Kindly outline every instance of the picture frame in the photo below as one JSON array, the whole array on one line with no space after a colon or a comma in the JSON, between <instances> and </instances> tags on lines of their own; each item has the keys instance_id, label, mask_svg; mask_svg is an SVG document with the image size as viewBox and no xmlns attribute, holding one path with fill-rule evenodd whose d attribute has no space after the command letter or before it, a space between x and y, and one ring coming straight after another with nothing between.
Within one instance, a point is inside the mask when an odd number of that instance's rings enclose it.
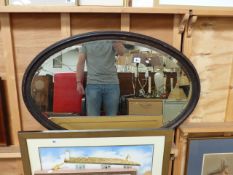
<instances>
[{"instance_id":1,"label":"picture frame","mask_svg":"<svg viewBox=\"0 0 233 175\"><path fill-rule=\"evenodd\" d=\"M188 147L187 152L185 174L188 175L194 175L198 174L202 175L217 174L215 175L228 172L226 173L232 174L233 172L233 166L229 166L233 164L233 137L208 137L204 138L189 138L188 141Z\"/></svg>"},{"instance_id":2,"label":"picture frame","mask_svg":"<svg viewBox=\"0 0 233 175\"><path fill-rule=\"evenodd\" d=\"M131 174L138 175L147 173L153 175L167 175L169 170L169 165L171 149L173 138L173 130L167 129L155 129L131 130L104 130L82 131L57 131L31 132L29 131L19 132L19 140L21 151L24 170L25 175L65 174L80 174L84 173L89 174Z\"/></svg>"},{"instance_id":3,"label":"picture frame","mask_svg":"<svg viewBox=\"0 0 233 175\"><path fill-rule=\"evenodd\" d=\"M53 59L53 68L62 68L62 55L59 56Z\"/></svg>"}]
</instances>

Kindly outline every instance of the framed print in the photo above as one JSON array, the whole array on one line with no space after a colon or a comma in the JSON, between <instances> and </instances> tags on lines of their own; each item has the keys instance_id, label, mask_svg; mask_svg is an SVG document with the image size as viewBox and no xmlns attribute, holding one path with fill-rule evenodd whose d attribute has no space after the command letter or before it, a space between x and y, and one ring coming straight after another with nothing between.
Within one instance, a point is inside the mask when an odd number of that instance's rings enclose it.
<instances>
[{"instance_id":1,"label":"framed print","mask_svg":"<svg viewBox=\"0 0 233 175\"><path fill-rule=\"evenodd\" d=\"M231 153L216 153L204 154L202 165L202 174L232 174L233 170L233 152Z\"/></svg>"},{"instance_id":2,"label":"framed print","mask_svg":"<svg viewBox=\"0 0 233 175\"><path fill-rule=\"evenodd\" d=\"M194 175L198 174L203 175L218 175L233 174L233 138L229 137L225 137L223 138L211 138L189 139L189 142L187 158L186 175Z\"/></svg>"},{"instance_id":3,"label":"framed print","mask_svg":"<svg viewBox=\"0 0 233 175\"><path fill-rule=\"evenodd\" d=\"M73 131L57 131L35 132L20 132L19 137L22 157L25 175L43 175L48 174L53 175L61 174L66 175L77 174L96 174L110 174L151 175L167 175L169 166L170 155L173 135L173 130L128 130L94 131L81 131L77 132Z\"/></svg>"}]
</instances>

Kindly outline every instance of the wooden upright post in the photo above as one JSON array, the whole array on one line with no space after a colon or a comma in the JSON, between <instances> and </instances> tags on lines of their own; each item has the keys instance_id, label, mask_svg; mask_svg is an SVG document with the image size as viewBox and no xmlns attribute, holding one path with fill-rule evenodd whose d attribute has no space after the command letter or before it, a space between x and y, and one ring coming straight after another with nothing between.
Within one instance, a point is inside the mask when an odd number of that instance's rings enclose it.
<instances>
[{"instance_id":1,"label":"wooden upright post","mask_svg":"<svg viewBox=\"0 0 233 175\"><path fill-rule=\"evenodd\" d=\"M3 57L5 61L6 59L6 78L7 96L8 102L7 106L8 106L9 121L11 133L11 142L14 146L14 144L18 145L18 139L17 132L21 130L21 122L19 106L19 101L17 87L17 80L15 67L16 67L15 63L14 54L13 44L12 37L10 19L10 14L6 13L1 13L0 16L1 27L3 51Z\"/></svg>"},{"instance_id":2,"label":"wooden upright post","mask_svg":"<svg viewBox=\"0 0 233 175\"><path fill-rule=\"evenodd\" d=\"M130 14L123 13L122 15L121 13L121 31L125 31L129 32L130 30Z\"/></svg>"},{"instance_id":3,"label":"wooden upright post","mask_svg":"<svg viewBox=\"0 0 233 175\"><path fill-rule=\"evenodd\" d=\"M5 6L6 4L5 0L0 0L0 6Z\"/></svg>"},{"instance_id":4,"label":"wooden upright post","mask_svg":"<svg viewBox=\"0 0 233 175\"><path fill-rule=\"evenodd\" d=\"M174 47L179 50L181 50L181 43L182 35L179 30L179 28L181 20L181 16L179 15L174 15L173 26L173 44L172 42L173 47Z\"/></svg>"},{"instance_id":5,"label":"wooden upright post","mask_svg":"<svg viewBox=\"0 0 233 175\"><path fill-rule=\"evenodd\" d=\"M232 123L233 119L233 59L232 57L231 70L230 78L229 89L227 103L225 118L226 123L227 122L231 121Z\"/></svg>"},{"instance_id":6,"label":"wooden upright post","mask_svg":"<svg viewBox=\"0 0 233 175\"><path fill-rule=\"evenodd\" d=\"M71 35L70 19L70 14L68 13L61 13L61 32L62 38L70 37Z\"/></svg>"}]
</instances>

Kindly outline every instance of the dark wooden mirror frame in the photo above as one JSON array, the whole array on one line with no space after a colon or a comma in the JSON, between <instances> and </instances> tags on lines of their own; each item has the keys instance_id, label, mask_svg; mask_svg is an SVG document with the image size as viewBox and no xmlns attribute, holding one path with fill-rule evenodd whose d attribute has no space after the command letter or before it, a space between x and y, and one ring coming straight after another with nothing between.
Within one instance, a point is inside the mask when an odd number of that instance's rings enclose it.
<instances>
[{"instance_id":1,"label":"dark wooden mirror frame","mask_svg":"<svg viewBox=\"0 0 233 175\"><path fill-rule=\"evenodd\" d=\"M43 116L39 109L36 106L33 101L31 94L31 84L34 74L44 61L54 54L61 50L74 45L96 40L102 40L106 39L113 40L122 40L140 43L156 48L174 57L179 62L181 66L188 75L190 79L191 83L191 90L192 88L190 99L184 110L173 120L161 127L164 128L175 128L181 124L191 113L194 109L198 101L200 94L200 82L198 74L192 63L190 62L188 58L179 51L166 43L154 38L147 36L135 33L130 32L112 31L102 31L100 32L92 32L73 36L60 41L50 46L38 54L33 60L27 68L24 75L22 85L22 90L23 98L27 108L35 119L45 127L52 130L63 130L66 129L54 123L47 118Z\"/></svg>"}]
</instances>

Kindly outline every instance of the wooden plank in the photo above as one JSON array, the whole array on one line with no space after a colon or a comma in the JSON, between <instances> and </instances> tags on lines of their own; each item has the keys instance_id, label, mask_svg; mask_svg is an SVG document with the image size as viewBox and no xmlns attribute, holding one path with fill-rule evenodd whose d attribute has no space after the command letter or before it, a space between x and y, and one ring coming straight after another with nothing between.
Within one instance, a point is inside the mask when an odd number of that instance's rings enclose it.
<instances>
[{"instance_id":1,"label":"wooden plank","mask_svg":"<svg viewBox=\"0 0 233 175\"><path fill-rule=\"evenodd\" d=\"M0 160L3 159L8 159L21 158L21 154L20 151L19 146L8 146L6 147L0 147Z\"/></svg>"},{"instance_id":2,"label":"wooden plank","mask_svg":"<svg viewBox=\"0 0 233 175\"><path fill-rule=\"evenodd\" d=\"M55 123L64 128L68 129L77 130L98 129L104 129L102 128L108 129L137 128L154 128L161 127L162 125L162 116L118 116L116 117L98 117L98 120L92 117L53 117L49 118Z\"/></svg>"},{"instance_id":3,"label":"wooden plank","mask_svg":"<svg viewBox=\"0 0 233 175\"><path fill-rule=\"evenodd\" d=\"M2 41L2 37L1 26L1 22L0 25L0 77L1 75L2 79L5 79L6 73L6 67L5 69L6 62L3 56L3 47L2 43L3 45Z\"/></svg>"},{"instance_id":4,"label":"wooden plank","mask_svg":"<svg viewBox=\"0 0 233 175\"><path fill-rule=\"evenodd\" d=\"M21 175L25 174L23 172L23 168L21 159L16 158L14 159L0 159L0 165L1 175Z\"/></svg>"},{"instance_id":5,"label":"wooden plank","mask_svg":"<svg viewBox=\"0 0 233 175\"><path fill-rule=\"evenodd\" d=\"M5 0L0 0L0 6L5 6Z\"/></svg>"},{"instance_id":6,"label":"wooden plank","mask_svg":"<svg viewBox=\"0 0 233 175\"><path fill-rule=\"evenodd\" d=\"M229 83L231 75L232 62L233 48L232 42L233 38L233 24L231 18L215 18L217 17L210 18L204 17L200 17L197 21L194 29L191 38L185 38L186 40L184 43L185 47L188 47L184 51L196 68L198 72L201 82L201 93L199 101L194 111L189 118L189 122L222 122L225 120L225 116L227 103L227 99L229 91Z\"/></svg>"},{"instance_id":7,"label":"wooden plank","mask_svg":"<svg viewBox=\"0 0 233 175\"><path fill-rule=\"evenodd\" d=\"M181 38L182 35L179 31L179 27L181 20L181 16L179 15L174 15L173 28L173 39L172 43L173 47L174 47L179 50L181 50L181 40L182 36Z\"/></svg>"},{"instance_id":8,"label":"wooden plank","mask_svg":"<svg viewBox=\"0 0 233 175\"><path fill-rule=\"evenodd\" d=\"M0 15L1 25L1 29L3 44L3 56L6 61L6 75L7 91L8 107L9 119L11 134L11 140L12 144L18 144L18 139L17 132L21 130L21 123L19 107L19 102L17 88L17 80L15 68L15 60L14 56L13 43L11 29L10 19L10 15L6 13L7 14L2 14Z\"/></svg>"},{"instance_id":9,"label":"wooden plank","mask_svg":"<svg viewBox=\"0 0 233 175\"><path fill-rule=\"evenodd\" d=\"M24 103L21 93L21 89L22 85L21 85L24 73L27 67L34 58L38 54L44 49L54 43L58 41L63 37L61 33L61 18L60 14L47 14L33 13L29 15L24 13L20 14L11 14L12 32L14 40L14 44L16 64L16 72L18 80L19 88L18 93L20 94L19 99L19 103L22 116L23 130L44 130L45 128L41 126L41 124L35 120L29 112ZM38 26L38 20L40 21Z\"/></svg>"},{"instance_id":10,"label":"wooden plank","mask_svg":"<svg viewBox=\"0 0 233 175\"><path fill-rule=\"evenodd\" d=\"M180 175L181 167L181 163L182 157L180 156L182 156L180 152L180 150L184 149L182 147L184 146L182 142L181 143L180 135L180 131L179 129L177 130L176 131L175 138L176 136L175 143L176 147L178 151L177 157L175 157L173 165L173 175Z\"/></svg>"},{"instance_id":11,"label":"wooden plank","mask_svg":"<svg viewBox=\"0 0 233 175\"><path fill-rule=\"evenodd\" d=\"M161 40L168 43L172 45L173 43L173 16L175 15L162 15L156 14L158 15L152 14L131 14L130 17L130 31L132 32L144 34Z\"/></svg>"},{"instance_id":12,"label":"wooden plank","mask_svg":"<svg viewBox=\"0 0 233 175\"><path fill-rule=\"evenodd\" d=\"M0 159L4 159L2 158L6 159L19 158L21 158L21 153L0 153Z\"/></svg>"},{"instance_id":13,"label":"wooden plank","mask_svg":"<svg viewBox=\"0 0 233 175\"><path fill-rule=\"evenodd\" d=\"M130 14L127 14L123 13L122 15L121 13L121 31L124 31L129 32L130 30Z\"/></svg>"},{"instance_id":14,"label":"wooden plank","mask_svg":"<svg viewBox=\"0 0 233 175\"><path fill-rule=\"evenodd\" d=\"M96 174L96 175L100 174L115 175L119 174L121 175L125 174L130 175L137 175L137 169L135 168L111 168L107 169L101 168L103 169L99 169L95 168L97 169L84 169L78 170L60 169L57 170L52 172L49 172L50 175L84 175L91 175ZM48 170L37 170L39 171L35 171L34 175L48 175Z\"/></svg>"},{"instance_id":15,"label":"wooden plank","mask_svg":"<svg viewBox=\"0 0 233 175\"><path fill-rule=\"evenodd\" d=\"M233 121L233 59L232 57L231 69L230 78L230 82L228 87L229 87L227 103L226 111L225 120L226 122L231 121Z\"/></svg>"},{"instance_id":16,"label":"wooden plank","mask_svg":"<svg viewBox=\"0 0 233 175\"><path fill-rule=\"evenodd\" d=\"M185 29L185 30L183 34L184 35L183 38L182 51L187 57L191 57L192 55L192 36L190 37L187 36L188 32L187 34L188 27L186 24Z\"/></svg>"},{"instance_id":17,"label":"wooden plank","mask_svg":"<svg viewBox=\"0 0 233 175\"><path fill-rule=\"evenodd\" d=\"M165 14L184 14L191 10L193 11L193 15L204 16L233 16L233 12L232 8L222 7L206 7L184 6L160 6L162 5L151 8L148 11L148 8L117 7L112 7L80 6L1 6L0 9L1 12L10 13L16 13L23 12L30 13L28 12L41 13L48 13L46 12L53 13L134 13Z\"/></svg>"},{"instance_id":18,"label":"wooden plank","mask_svg":"<svg viewBox=\"0 0 233 175\"><path fill-rule=\"evenodd\" d=\"M0 153L9 153L13 152L16 153L20 152L20 148L19 145L13 145L5 147L0 147Z\"/></svg>"},{"instance_id":19,"label":"wooden plank","mask_svg":"<svg viewBox=\"0 0 233 175\"><path fill-rule=\"evenodd\" d=\"M186 123L180 126L180 130L184 133L192 134L193 133L214 133L229 132L233 132L233 122L204 122L202 123Z\"/></svg>"},{"instance_id":20,"label":"wooden plank","mask_svg":"<svg viewBox=\"0 0 233 175\"><path fill-rule=\"evenodd\" d=\"M94 14L71 14L71 23L72 35L84 33L88 32L108 30L120 30L121 28L121 15L119 14L101 14L98 13Z\"/></svg>"},{"instance_id":21,"label":"wooden plank","mask_svg":"<svg viewBox=\"0 0 233 175\"><path fill-rule=\"evenodd\" d=\"M213 16L232 17L233 15L233 8L231 7L228 8L224 7L190 7L191 11L192 9L192 13L193 15L202 16Z\"/></svg>"},{"instance_id":22,"label":"wooden plank","mask_svg":"<svg viewBox=\"0 0 233 175\"><path fill-rule=\"evenodd\" d=\"M103 123L120 122L132 122L149 121L154 121L154 120L158 121L162 121L162 116L158 116L134 115L128 115L124 116L115 116L111 117L107 116L99 116L97 121L96 119L97 118L84 116L82 117L78 116L70 117L66 116L62 117L61 116L55 117L57 116L51 117L50 118L51 120L55 120L58 122L70 123L71 122L89 123Z\"/></svg>"},{"instance_id":23,"label":"wooden plank","mask_svg":"<svg viewBox=\"0 0 233 175\"><path fill-rule=\"evenodd\" d=\"M134 13L163 14L184 14L188 12L190 8L185 8L173 6L169 7L170 6L162 6L150 8L139 8L133 7L135 8L129 7L111 7L91 6L2 6L1 8L0 6L0 11L6 13L23 13L21 12L30 13Z\"/></svg>"},{"instance_id":24,"label":"wooden plank","mask_svg":"<svg viewBox=\"0 0 233 175\"><path fill-rule=\"evenodd\" d=\"M70 21L70 14L68 13L61 13L61 30L62 38L66 38L71 36L71 32Z\"/></svg>"}]
</instances>

